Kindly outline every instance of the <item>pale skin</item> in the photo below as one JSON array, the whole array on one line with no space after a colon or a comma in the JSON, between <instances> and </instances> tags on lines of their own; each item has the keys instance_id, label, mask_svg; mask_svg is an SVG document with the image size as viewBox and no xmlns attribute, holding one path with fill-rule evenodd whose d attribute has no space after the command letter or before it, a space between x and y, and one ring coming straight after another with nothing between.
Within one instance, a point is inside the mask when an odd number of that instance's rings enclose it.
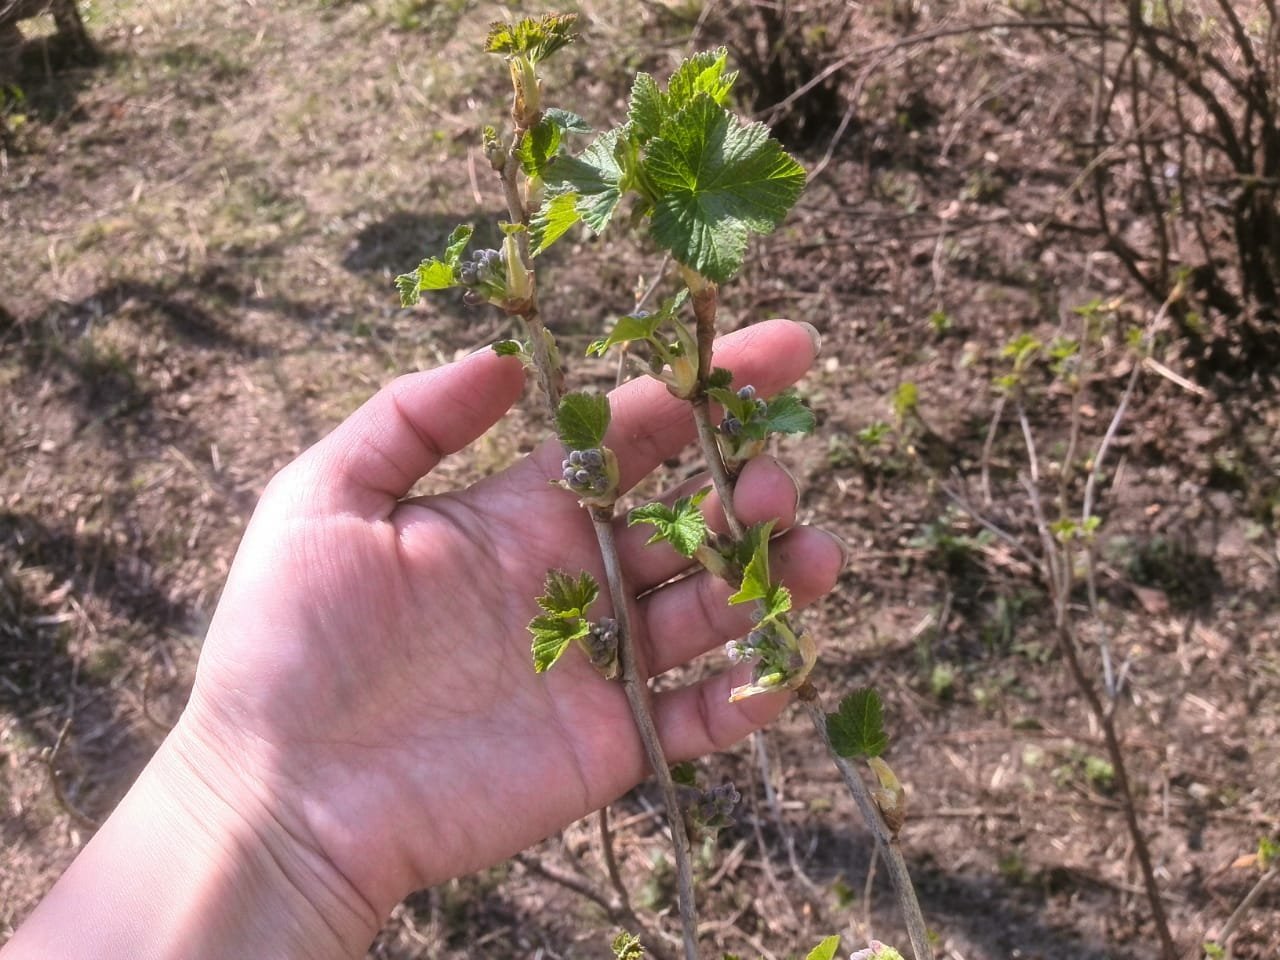
<instances>
[{"instance_id":1,"label":"pale skin","mask_svg":"<svg viewBox=\"0 0 1280 960\"><path fill-rule=\"evenodd\" d=\"M397 379L270 482L249 525L202 650L190 703L175 728L120 805L2 951L3 960L86 956L140 960L361 957L394 905L408 893L498 862L622 795L649 773L621 686L601 678L575 649L547 675L532 672L526 627L548 568L599 570L596 540L574 497L547 482L559 476L562 449L549 441L512 467L463 490L407 501L413 483L492 426L518 398L525 381L519 362L486 350L451 365ZM646 673L663 674L747 631L749 615L724 603L731 589L663 546L643 547L651 530L619 523L619 549L635 601L633 620ZM782 693L729 704L729 689L742 675L720 674L655 695L653 709L669 760L688 759L728 747L772 719L786 702ZM773 546L773 565L802 604L831 589L844 558L839 541L817 529L793 526L797 489L784 471L766 456L747 466L734 502L746 522L778 516L789 530ZM615 390L609 444L619 455L625 489L695 437L687 406L654 381L642 379ZM716 361L768 394L803 376L817 353L811 327L773 320L724 339ZM713 496L705 504L713 527L723 523Z\"/></svg>"}]
</instances>

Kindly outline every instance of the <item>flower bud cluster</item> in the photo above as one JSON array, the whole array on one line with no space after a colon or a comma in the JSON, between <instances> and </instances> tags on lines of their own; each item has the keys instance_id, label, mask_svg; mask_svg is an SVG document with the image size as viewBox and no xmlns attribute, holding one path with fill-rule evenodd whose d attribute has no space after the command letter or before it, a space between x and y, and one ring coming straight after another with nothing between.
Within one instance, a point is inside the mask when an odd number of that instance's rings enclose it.
<instances>
[{"instance_id":1,"label":"flower bud cluster","mask_svg":"<svg viewBox=\"0 0 1280 960\"><path fill-rule=\"evenodd\" d=\"M603 451L595 448L583 450L572 450L562 462L563 480L572 491L581 495L591 495L598 496L606 492L610 484L610 478L607 471Z\"/></svg>"},{"instance_id":2,"label":"flower bud cluster","mask_svg":"<svg viewBox=\"0 0 1280 960\"><path fill-rule=\"evenodd\" d=\"M781 621L771 620L758 626L741 639L728 642L725 646L726 655L733 663L753 663L751 682L735 688L731 693L731 702L757 694L784 688L795 689L806 679L816 659L816 647L808 633L796 634Z\"/></svg>"},{"instance_id":3,"label":"flower bud cluster","mask_svg":"<svg viewBox=\"0 0 1280 960\"><path fill-rule=\"evenodd\" d=\"M473 259L462 261L458 266L458 281L467 289L464 295L464 302L473 306L500 299L506 294L506 268L502 252L496 249L488 248L476 251Z\"/></svg>"},{"instance_id":4,"label":"flower bud cluster","mask_svg":"<svg viewBox=\"0 0 1280 960\"><path fill-rule=\"evenodd\" d=\"M734 823L733 814L741 799L740 793L730 781L715 787L700 791L686 809L686 820L695 833L713 836Z\"/></svg>"},{"instance_id":5,"label":"flower bud cluster","mask_svg":"<svg viewBox=\"0 0 1280 960\"><path fill-rule=\"evenodd\" d=\"M617 621L612 618L603 618L598 622L591 624L589 632L581 643L591 662L606 679L615 679L619 674L619 634Z\"/></svg>"},{"instance_id":6,"label":"flower bud cluster","mask_svg":"<svg viewBox=\"0 0 1280 960\"><path fill-rule=\"evenodd\" d=\"M766 401L756 397L756 391L753 385L745 385L737 391L738 397L745 401L754 401L752 409L753 413L762 415L767 413L768 407ZM742 432L743 422L731 412L727 411L719 426L720 432L727 437L736 437Z\"/></svg>"}]
</instances>

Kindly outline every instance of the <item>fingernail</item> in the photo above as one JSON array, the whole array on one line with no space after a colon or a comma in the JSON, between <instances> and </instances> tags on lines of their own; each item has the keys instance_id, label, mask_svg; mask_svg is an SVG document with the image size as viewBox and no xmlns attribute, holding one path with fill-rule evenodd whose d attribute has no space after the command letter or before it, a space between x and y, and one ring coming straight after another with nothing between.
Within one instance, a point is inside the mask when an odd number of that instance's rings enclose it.
<instances>
[{"instance_id":1,"label":"fingernail","mask_svg":"<svg viewBox=\"0 0 1280 960\"><path fill-rule=\"evenodd\" d=\"M794 498L798 504L801 492L801 488L797 479L790 469L781 461L775 460L777 466L792 483L794 490Z\"/></svg>"},{"instance_id":2,"label":"fingernail","mask_svg":"<svg viewBox=\"0 0 1280 960\"><path fill-rule=\"evenodd\" d=\"M852 550L850 546L841 536L826 528L817 528L829 537L836 543L840 550L842 555L842 569L847 568L852 555Z\"/></svg>"},{"instance_id":3,"label":"fingernail","mask_svg":"<svg viewBox=\"0 0 1280 960\"><path fill-rule=\"evenodd\" d=\"M818 330L811 324L800 320L800 324L808 334L812 343L815 358L821 354L822 344L822 336Z\"/></svg>"}]
</instances>

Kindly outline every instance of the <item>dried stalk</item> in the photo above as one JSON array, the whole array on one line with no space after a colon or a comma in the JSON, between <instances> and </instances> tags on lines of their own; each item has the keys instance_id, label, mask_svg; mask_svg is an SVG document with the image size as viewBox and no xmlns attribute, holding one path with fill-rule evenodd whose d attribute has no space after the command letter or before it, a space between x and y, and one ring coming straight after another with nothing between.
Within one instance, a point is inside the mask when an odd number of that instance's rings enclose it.
<instances>
[{"instance_id":1,"label":"dried stalk","mask_svg":"<svg viewBox=\"0 0 1280 960\"><path fill-rule=\"evenodd\" d=\"M1070 596L1074 578L1070 541L1065 539L1056 545L1045 516L1038 486L1039 476L1038 458L1031 429L1023 406L1019 401L1018 414L1030 466L1030 477L1024 480L1043 550L1041 572L1046 582L1055 611L1055 635L1074 682L1103 732L1105 745L1113 771L1126 823L1143 878L1144 888L1160 940L1163 960L1177 960L1178 952L1170 931L1145 834L1140 823L1114 718L1114 710L1107 708L1081 663L1075 630L1070 609ZM1119 428L1121 409L1113 419L1108 437Z\"/></svg>"}]
</instances>

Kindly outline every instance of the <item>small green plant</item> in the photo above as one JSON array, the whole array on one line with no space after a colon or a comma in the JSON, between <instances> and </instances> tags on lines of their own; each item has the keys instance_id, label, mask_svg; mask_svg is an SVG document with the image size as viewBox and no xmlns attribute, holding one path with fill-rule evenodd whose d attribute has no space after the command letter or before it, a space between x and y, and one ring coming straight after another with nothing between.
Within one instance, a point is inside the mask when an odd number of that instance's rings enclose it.
<instances>
[{"instance_id":1,"label":"small green plant","mask_svg":"<svg viewBox=\"0 0 1280 960\"><path fill-rule=\"evenodd\" d=\"M465 304L493 306L520 322L521 336L496 346L497 352L518 357L534 372L565 451L558 485L578 500L596 530L606 585L585 572L550 571L530 627L534 670L549 670L576 645L605 678L621 681L667 808L686 959L696 960L697 939L688 828L705 835L727 826L738 792L729 784L697 792L687 772L668 768L649 709L646 677L639 675L613 526L621 485L616 457L606 442L611 415L607 396L566 388L560 346L541 321L536 260L579 224L598 234L625 221L675 261L681 285L651 311L637 309L622 316L586 350L597 357L621 348L637 374L653 377L689 406L705 463L725 514L728 535L712 535L701 510L711 486L670 504L649 503L630 512L627 523L651 528L650 543L700 564L733 587L728 604L750 608L753 627L725 647L730 661L751 664L750 679L731 691L733 701L780 689L797 690L824 741L831 728L844 747L865 756L879 786L869 793L856 774L846 778L867 817L890 858L918 960L933 956L896 841L905 811L905 792L879 754L885 744L877 699L871 691L827 719L808 678L817 658L817 642L794 621L791 593L770 570L769 546L776 520L744 526L731 506L738 472L776 436L812 432L815 417L792 392L769 398L712 364L720 286L742 269L750 236L770 233L799 198L807 175L763 125L742 120L728 106L735 79L724 49L694 54L679 65L664 84L645 72L635 76L625 121L597 134L582 116L547 105L539 65L577 39L573 15L555 15L492 26L485 49L505 60L512 83L510 130L483 129L482 151L503 189L509 219L499 224L501 247L468 252L474 228L464 224L453 231L441 252L395 280L404 307L416 304L423 292L461 289ZM616 957L638 957L639 943L621 939L614 943ZM680 790L695 794L680 817ZM910 416L915 403L904 399L901 416ZM595 137L575 153L576 138Z\"/></svg>"},{"instance_id":2,"label":"small green plant","mask_svg":"<svg viewBox=\"0 0 1280 960\"><path fill-rule=\"evenodd\" d=\"M24 91L15 84L1 84L0 89L0 148L5 148L17 143L25 131L29 119L25 109L26 99Z\"/></svg>"}]
</instances>

